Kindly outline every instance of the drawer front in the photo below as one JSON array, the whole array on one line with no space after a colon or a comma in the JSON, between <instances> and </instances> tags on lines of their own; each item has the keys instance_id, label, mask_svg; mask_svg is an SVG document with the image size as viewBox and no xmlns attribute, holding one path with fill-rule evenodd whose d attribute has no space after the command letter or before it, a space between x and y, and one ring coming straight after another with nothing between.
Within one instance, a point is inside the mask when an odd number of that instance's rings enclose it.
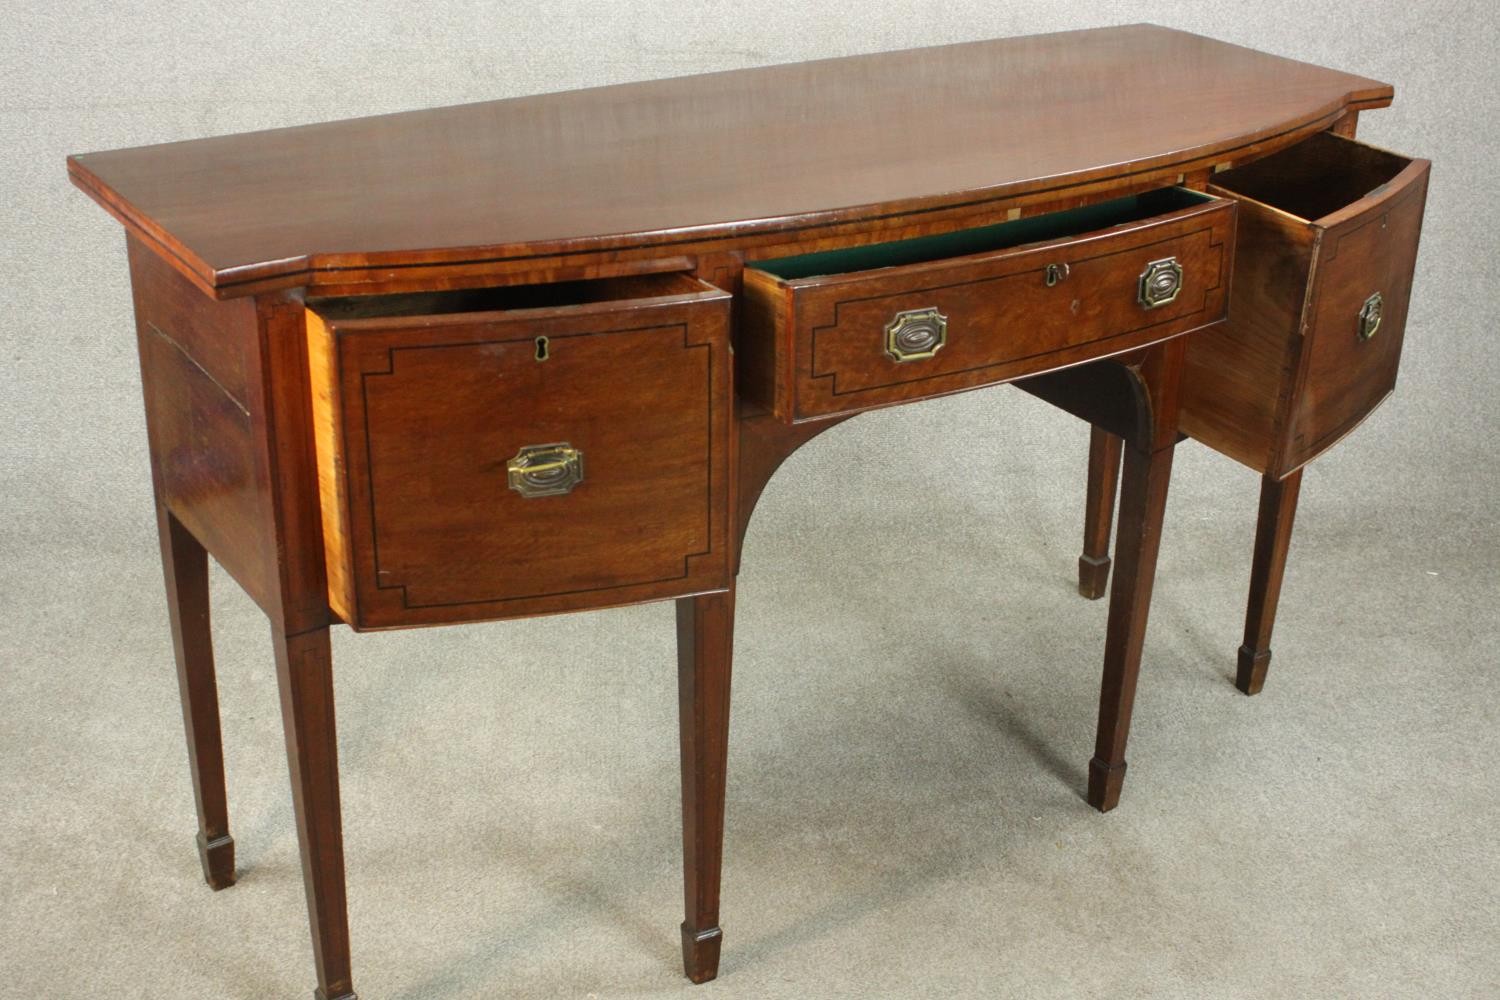
<instances>
[{"instance_id":1,"label":"drawer front","mask_svg":"<svg viewBox=\"0 0 1500 1000\"><path fill-rule=\"evenodd\" d=\"M951 259L844 274L787 280L754 269L746 271L746 337L771 342L784 359L766 377L782 379L784 386L746 387L749 396L766 400L783 420L804 420L937 395L1024 376L1139 347L1224 318L1228 271L1233 245L1234 204L1226 201L1207 201L1181 211L1067 239Z\"/></svg>"},{"instance_id":2,"label":"drawer front","mask_svg":"<svg viewBox=\"0 0 1500 1000\"><path fill-rule=\"evenodd\" d=\"M496 314L311 323L316 377L319 353L333 362L319 419L324 503L341 507L332 529L344 537L330 548L330 591L336 611L358 629L516 616L671 597L727 586L727 468L731 406L727 333L728 297L715 291L695 296Z\"/></svg>"},{"instance_id":3,"label":"drawer front","mask_svg":"<svg viewBox=\"0 0 1500 1000\"><path fill-rule=\"evenodd\" d=\"M1282 471L1289 471L1310 460L1353 429L1394 390L1402 347L1426 197L1429 163L1416 161L1382 189L1338 217L1322 220L1316 242L1304 319L1304 358L1290 416L1289 435L1281 461Z\"/></svg>"}]
</instances>

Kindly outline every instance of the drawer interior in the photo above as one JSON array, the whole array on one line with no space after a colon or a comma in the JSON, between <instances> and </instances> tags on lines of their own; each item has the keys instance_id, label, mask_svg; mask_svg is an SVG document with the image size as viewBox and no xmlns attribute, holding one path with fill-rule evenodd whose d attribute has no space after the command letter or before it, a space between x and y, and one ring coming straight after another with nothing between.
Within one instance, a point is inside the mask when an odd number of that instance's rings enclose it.
<instances>
[{"instance_id":1,"label":"drawer interior","mask_svg":"<svg viewBox=\"0 0 1500 1000\"><path fill-rule=\"evenodd\" d=\"M1377 192L1411 164L1411 159L1324 131L1272 155L1214 176L1213 185L1309 221L1326 217Z\"/></svg>"},{"instance_id":2,"label":"drawer interior","mask_svg":"<svg viewBox=\"0 0 1500 1000\"><path fill-rule=\"evenodd\" d=\"M712 287L684 273L661 273L538 284L385 295L310 299L307 304L328 322L375 318L477 313L561 307L598 302L635 300L698 294L713 291Z\"/></svg>"},{"instance_id":3,"label":"drawer interior","mask_svg":"<svg viewBox=\"0 0 1500 1000\"><path fill-rule=\"evenodd\" d=\"M753 267L785 280L903 266L1072 237L1166 214L1215 200L1211 195L1179 187L1159 189L1071 209L950 233L752 262Z\"/></svg>"}]
</instances>

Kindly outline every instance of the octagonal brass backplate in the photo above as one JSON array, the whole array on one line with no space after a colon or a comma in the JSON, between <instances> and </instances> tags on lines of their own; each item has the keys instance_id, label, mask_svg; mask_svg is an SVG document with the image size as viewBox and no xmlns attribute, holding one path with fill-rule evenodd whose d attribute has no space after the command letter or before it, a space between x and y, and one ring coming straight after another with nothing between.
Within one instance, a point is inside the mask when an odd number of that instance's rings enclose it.
<instances>
[{"instance_id":1,"label":"octagonal brass backplate","mask_svg":"<svg viewBox=\"0 0 1500 1000\"><path fill-rule=\"evenodd\" d=\"M1153 309L1170 303L1176 299L1182 290L1184 270L1174 256L1149 262L1140 276L1138 288L1138 302L1144 308Z\"/></svg>"},{"instance_id":2,"label":"octagonal brass backplate","mask_svg":"<svg viewBox=\"0 0 1500 1000\"><path fill-rule=\"evenodd\" d=\"M934 307L897 312L884 328L886 353L896 362L907 362L931 358L946 344L947 330L947 318Z\"/></svg>"}]
</instances>

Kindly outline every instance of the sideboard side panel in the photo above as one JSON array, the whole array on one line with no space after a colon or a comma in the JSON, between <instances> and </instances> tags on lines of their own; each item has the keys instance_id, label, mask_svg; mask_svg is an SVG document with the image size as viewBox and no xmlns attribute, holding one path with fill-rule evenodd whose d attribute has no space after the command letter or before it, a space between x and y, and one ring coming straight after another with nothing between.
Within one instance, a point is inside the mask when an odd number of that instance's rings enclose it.
<instances>
[{"instance_id":1,"label":"sideboard side panel","mask_svg":"<svg viewBox=\"0 0 1500 1000\"><path fill-rule=\"evenodd\" d=\"M264 544L261 527L266 521L265 496L257 467L251 383L254 377L257 327L254 303L247 300L218 302L211 299L132 236L128 247L153 477L161 501L224 568L263 607L271 592L275 549Z\"/></svg>"},{"instance_id":2,"label":"sideboard side panel","mask_svg":"<svg viewBox=\"0 0 1500 1000\"><path fill-rule=\"evenodd\" d=\"M311 399L307 338L300 295L285 292L222 302L209 297L133 236L128 244L153 472L161 501L259 605L291 636L329 623L320 509L311 426Z\"/></svg>"}]
</instances>

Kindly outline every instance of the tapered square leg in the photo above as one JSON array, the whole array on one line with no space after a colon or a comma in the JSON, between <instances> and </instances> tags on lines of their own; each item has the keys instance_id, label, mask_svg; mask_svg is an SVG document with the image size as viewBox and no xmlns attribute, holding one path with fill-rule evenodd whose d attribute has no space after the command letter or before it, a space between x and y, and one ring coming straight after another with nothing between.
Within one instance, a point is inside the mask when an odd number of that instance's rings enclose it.
<instances>
[{"instance_id":1,"label":"tapered square leg","mask_svg":"<svg viewBox=\"0 0 1500 1000\"><path fill-rule=\"evenodd\" d=\"M1115 573L1111 591L1095 756L1089 765L1088 802L1103 813L1118 805L1126 768L1125 753L1148 615L1174 448L1170 444L1151 453L1132 444L1125 448Z\"/></svg>"},{"instance_id":2,"label":"tapered square leg","mask_svg":"<svg viewBox=\"0 0 1500 1000\"><path fill-rule=\"evenodd\" d=\"M719 914L734 612L734 591L729 591L677 600L676 611L679 669L679 698L682 781L685 917L681 928L685 974L696 984L714 979L717 975L722 937Z\"/></svg>"},{"instance_id":3,"label":"tapered square leg","mask_svg":"<svg viewBox=\"0 0 1500 1000\"><path fill-rule=\"evenodd\" d=\"M1282 586L1302 476L1301 468L1284 479L1278 480L1268 475L1262 481L1243 644L1238 651L1236 687L1248 696L1258 693L1263 687L1271 658L1270 643Z\"/></svg>"},{"instance_id":4,"label":"tapered square leg","mask_svg":"<svg viewBox=\"0 0 1500 1000\"><path fill-rule=\"evenodd\" d=\"M234 842L229 832L220 718L210 624L207 554L202 545L168 510L158 505L158 524L167 599L191 776L199 824L197 848L205 880L216 891L235 883Z\"/></svg>"},{"instance_id":5,"label":"tapered square leg","mask_svg":"<svg viewBox=\"0 0 1500 1000\"><path fill-rule=\"evenodd\" d=\"M1097 599L1104 595L1110 571L1109 546L1123 439L1095 426L1091 431L1087 482L1083 550L1079 560L1079 593L1086 598Z\"/></svg>"},{"instance_id":6,"label":"tapered square leg","mask_svg":"<svg viewBox=\"0 0 1500 1000\"><path fill-rule=\"evenodd\" d=\"M354 1000L351 976L334 708L329 632L326 626L288 637L279 630L273 631L284 728L318 985L315 996L319 1000Z\"/></svg>"},{"instance_id":7,"label":"tapered square leg","mask_svg":"<svg viewBox=\"0 0 1500 1000\"><path fill-rule=\"evenodd\" d=\"M1127 766L1124 760L1112 765L1096 757L1089 762L1087 796L1087 801L1102 812L1106 812L1114 808L1119 802Z\"/></svg>"}]
</instances>

